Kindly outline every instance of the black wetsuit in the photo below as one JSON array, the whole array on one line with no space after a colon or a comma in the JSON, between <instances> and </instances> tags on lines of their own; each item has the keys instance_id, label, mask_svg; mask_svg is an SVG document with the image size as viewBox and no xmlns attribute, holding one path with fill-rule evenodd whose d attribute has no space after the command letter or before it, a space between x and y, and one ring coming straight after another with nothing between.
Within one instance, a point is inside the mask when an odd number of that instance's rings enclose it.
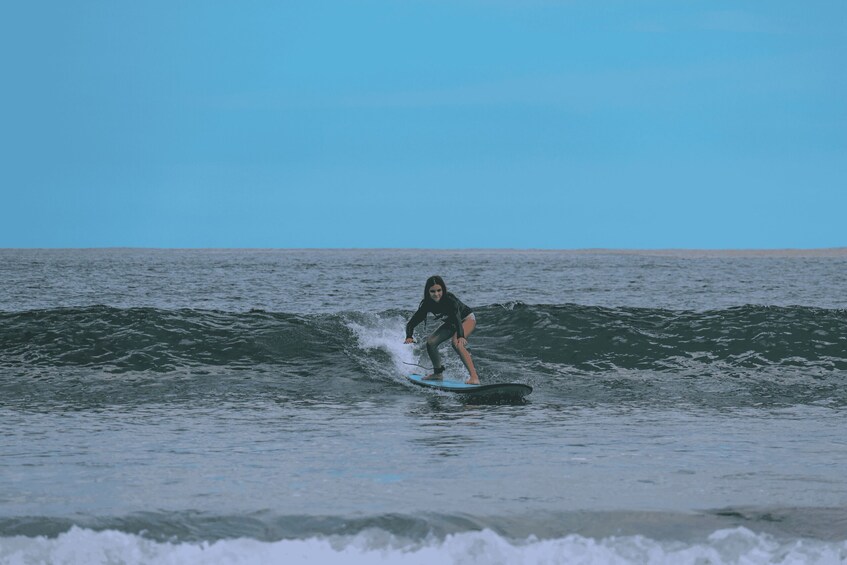
<instances>
[{"instance_id":1,"label":"black wetsuit","mask_svg":"<svg viewBox=\"0 0 847 565\"><path fill-rule=\"evenodd\" d=\"M456 296L449 292L447 292L438 303L428 299L423 301L406 326L406 337L411 339L415 327L426 318L427 314L431 312L438 318L444 319L446 323L452 325L455 329L458 337L465 337L461 321L473 312L472 309L460 301Z\"/></svg>"}]
</instances>

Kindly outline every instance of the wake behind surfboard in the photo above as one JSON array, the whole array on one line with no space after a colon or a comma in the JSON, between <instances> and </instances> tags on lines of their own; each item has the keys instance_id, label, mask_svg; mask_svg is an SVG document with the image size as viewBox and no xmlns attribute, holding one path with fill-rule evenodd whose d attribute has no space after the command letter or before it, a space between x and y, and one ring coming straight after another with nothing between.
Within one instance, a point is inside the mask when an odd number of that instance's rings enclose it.
<instances>
[{"instance_id":1,"label":"wake behind surfboard","mask_svg":"<svg viewBox=\"0 0 847 565\"><path fill-rule=\"evenodd\" d=\"M423 376L414 374L407 376L409 381L417 385L428 388L465 395L471 397L499 397L520 399L530 394L533 390L531 386L519 383L500 383L475 385L457 381L443 380L423 380Z\"/></svg>"}]
</instances>

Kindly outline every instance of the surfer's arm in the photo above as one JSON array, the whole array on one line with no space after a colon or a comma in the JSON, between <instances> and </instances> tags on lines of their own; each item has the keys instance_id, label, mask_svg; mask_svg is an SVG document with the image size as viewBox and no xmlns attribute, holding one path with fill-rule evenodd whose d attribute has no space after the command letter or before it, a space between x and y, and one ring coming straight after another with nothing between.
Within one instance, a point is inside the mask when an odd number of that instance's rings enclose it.
<instances>
[{"instance_id":1,"label":"surfer's arm","mask_svg":"<svg viewBox=\"0 0 847 565\"><path fill-rule=\"evenodd\" d=\"M406 340L412 339L414 329L420 322L424 320L427 314L425 307L421 306L417 310L412 317L408 322L406 326Z\"/></svg>"}]
</instances>

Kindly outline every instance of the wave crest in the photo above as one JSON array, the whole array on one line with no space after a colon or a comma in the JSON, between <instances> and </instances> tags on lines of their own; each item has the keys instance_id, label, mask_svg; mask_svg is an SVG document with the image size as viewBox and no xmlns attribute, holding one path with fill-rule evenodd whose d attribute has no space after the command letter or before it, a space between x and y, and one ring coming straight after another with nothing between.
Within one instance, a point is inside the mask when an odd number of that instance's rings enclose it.
<instances>
[{"instance_id":1,"label":"wave crest","mask_svg":"<svg viewBox=\"0 0 847 565\"><path fill-rule=\"evenodd\" d=\"M74 527L54 539L22 537L0 538L0 562L86 563L228 563L280 562L289 563L396 563L420 564L437 562L474 564L511 563L615 563L626 564L767 563L775 561L797 563L840 563L847 557L847 542L827 542L812 540L781 541L765 534L757 534L743 527L716 531L705 540L689 543L674 541L659 541L638 535L593 539L574 534L556 539L512 541L489 530L454 534L440 540L410 541L377 529L366 531L351 537L323 537L266 542L245 538L195 543L156 542L137 535L111 530L97 531Z\"/></svg>"},{"instance_id":2,"label":"wave crest","mask_svg":"<svg viewBox=\"0 0 847 565\"><path fill-rule=\"evenodd\" d=\"M847 370L847 313L817 308L748 306L701 312L566 305L527 305L519 302L477 308L479 324L473 343L500 361L524 364L527 360L566 365L582 371L605 371L611 369L673 370L693 362L740 368L778 366L825 370ZM304 315L258 311L240 313L194 310L127 309L96 306L0 314L0 367L69 366L96 367L113 372L138 371L165 372L184 367L310 364L315 358L328 362L362 347L362 323L377 324L383 341L402 335L404 313L393 311L371 316L359 314Z\"/></svg>"}]
</instances>

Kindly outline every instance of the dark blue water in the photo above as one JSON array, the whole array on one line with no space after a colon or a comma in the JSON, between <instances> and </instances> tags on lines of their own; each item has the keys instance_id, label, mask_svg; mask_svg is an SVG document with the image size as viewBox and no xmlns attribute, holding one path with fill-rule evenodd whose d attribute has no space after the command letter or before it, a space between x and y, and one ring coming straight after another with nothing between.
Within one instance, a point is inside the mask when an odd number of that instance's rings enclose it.
<instances>
[{"instance_id":1,"label":"dark blue water","mask_svg":"<svg viewBox=\"0 0 847 565\"><path fill-rule=\"evenodd\" d=\"M847 257L845 251L744 253L694 252L638 253L488 251L0 250L0 467L0 562L225 562L275 560L455 562L738 562L763 556L766 561L841 562L847 558ZM528 383L535 389L525 402L477 403L408 385L403 376L429 362L418 346L402 345L404 323L421 299L425 277L438 273L476 313L479 324L469 343L483 382L506 380ZM461 378L462 364L445 345L447 375Z\"/></svg>"}]
</instances>

